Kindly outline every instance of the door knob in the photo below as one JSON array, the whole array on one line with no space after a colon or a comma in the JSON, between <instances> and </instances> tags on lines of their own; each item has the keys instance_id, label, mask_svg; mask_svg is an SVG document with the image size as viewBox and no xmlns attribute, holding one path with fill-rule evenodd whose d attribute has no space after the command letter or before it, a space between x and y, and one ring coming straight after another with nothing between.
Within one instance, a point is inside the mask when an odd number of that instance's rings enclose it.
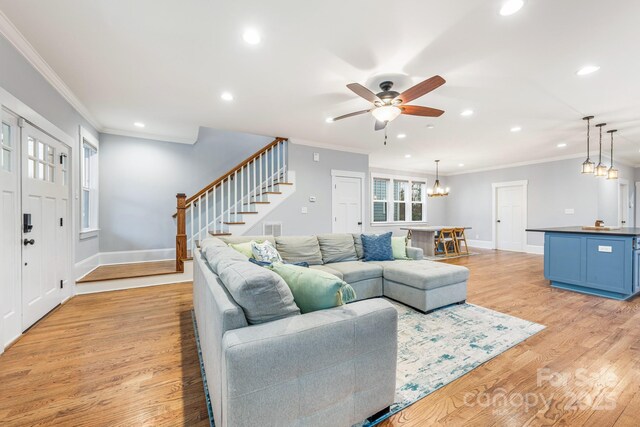
<instances>
[{"instance_id":1,"label":"door knob","mask_svg":"<svg viewBox=\"0 0 640 427\"><path fill-rule=\"evenodd\" d=\"M358 222L357 225L362 225L362 222Z\"/></svg>"},{"instance_id":2,"label":"door knob","mask_svg":"<svg viewBox=\"0 0 640 427\"><path fill-rule=\"evenodd\" d=\"M24 246L30 245L34 245L35 244L35 240L33 239L27 239L25 238L23 242Z\"/></svg>"},{"instance_id":3,"label":"door knob","mask_svg":"<svg viewBox=\"0 0 640 427\"><path fill-rule=\"evenodd\" d=\"M498 223L499 223L502 221L500 220L495 221Z\"/></svg>"}]
</instances>

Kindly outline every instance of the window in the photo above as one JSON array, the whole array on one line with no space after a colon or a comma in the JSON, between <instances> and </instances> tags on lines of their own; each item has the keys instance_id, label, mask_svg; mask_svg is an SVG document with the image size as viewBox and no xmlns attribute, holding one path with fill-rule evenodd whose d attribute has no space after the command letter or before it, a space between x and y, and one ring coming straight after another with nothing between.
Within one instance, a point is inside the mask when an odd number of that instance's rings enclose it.
<instances>
[{"instance_id":1,"label":"window","mask_svg":"<svg viewBox=\"0 0 640 427\"><path fill-rule=\"evenodd\" d=\"M425 193L426 181L423 179L416 179L408 177L392 176L381 174L376 174L372 176L372 223L386 224L393 223L422 222L426 222L426 208ZM387 213L392 211L392 216Z\"/></svg>"},{"instance_id":2,"label":"window","mask_svg":"<svg viewBox=\"0 0 640 427\"><path fill-rule=\"evenodd\" d=\"M1 134L0 147L0 169L10 172L12 171L12 157L13 153L12 140L12 133L11 135L12 128L9 124L2 122Z\"/></svg>"},{"instance_id":3,"label":"window","mask_svg":"<svg viewBox=\"0 0 640 427\"><path fill-rule=\"evenodd\" d=\"M81 237L91 237L97 234L98 226L98 140L90 134L84 129L81 128L81 178L80 182L81 188L81 198L80 202L81 214ZM66 180L67 160L63 157L63 179Z\"/></svg>"},{"instance_id":4,"label":"window","mask_svg":"<svg viewBox=\"0 0 640 427\"><path fill-rule=\"evenodd\" d=\"M387 213L387 189L389 180L385 179L374 178L373 181L373 215L372 213L373 222L388 222Z\"/></svg>"}]
</instances>

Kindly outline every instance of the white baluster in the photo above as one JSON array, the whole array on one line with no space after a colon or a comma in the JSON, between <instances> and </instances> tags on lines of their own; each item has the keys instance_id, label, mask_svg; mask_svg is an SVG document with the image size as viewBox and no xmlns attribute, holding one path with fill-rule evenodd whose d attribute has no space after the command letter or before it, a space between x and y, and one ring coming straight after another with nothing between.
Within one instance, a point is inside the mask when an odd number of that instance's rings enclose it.
<instances>
[{"instance_id":1,"label":"white baluster","mask_svg":"<svg viewBox=\"0 0 640 427\"><path fill-rule=\"evenodd\" d=\"M281 143L280 141L276 147L277 157L277 177L279 183L280 181L280 165L281 147Z\"/></svg>"},{"instance_id":2,"label":"white baluster","mask_svg":"<svg viewBox=\"0 0 640 427\"><path fill-rule=\"evenodd\" d=\"M283 161L284 182L289 182L288 179L288 171L286 163L286 161L288 154L288 143L287 141L283 141L283 146L284 150Z\"/></svg>"},{"instance_id":3,"label":"white baluster","mask_svg":"<svg viewBox=\"0 0 640 427\"><path fill-rule=\"evenodd\" d=\"M214 187L212 192L213 204L212 212L213 218L213 233L216 234L217 232L217 225L216 216L217 212L216 207L216 187Z\"/></svg>"},{"instance_id":4,"label":"white baluster","mask_svg":"<svg viewBox=\"0 0 640 427\"><path fill-rule=\"evenodd\" d=\"M263 194L263 154L261 153L259 157L260 161L259 166L260 171L259 188L260 194L260 198L262 198Z\"/></svg>"},{"instance_id":5,"label":"white baluster","mask_svg":"<svg viewBox=\"0 0 640 427\"><path fill-rule=\"evenodd\" d=\"M205 228L204 233L206 238L208 237L209 223L209 190L208 190L205 195Z\"/></svg>"},{"instance_id":6,"label":"white baluster","mask_svg":"<svg viewBox=\"0 0 640 427\"><path fill-rule=\"evenodd\" d=\"M234 215L234 222L238 222L238 213L237 204L235 204L235 200L236 202L238 198L238 172L236 169L235 173L234 184L235 189L234 190L234 206L237 207L233 210L235 210Z\"/></svg>"},{"instance_id":7,"label":"white baluster","mask_svg":"<svg viewBox=\"0 0 640 427\"><path fill-rule=\"evenodd\" d=\"M244 183L245 167L243 166L241 170L241 196L238 204L237 207L238 210L243 210L242 207L244 196Z\"/></svg>"},{"instance_id":8,"label":"white baluster","mask_svg":"<svg viewBox=\"0 0 640 427\"><path fill-rule=\"evenodd\" d=\"M224 187L224 180L223 180L220 185L221 189L221 200L220 207L221 205L220 225L220 231L221 233L223 229L223 225L222 223L224 220L224 194L225 196Z\"/></svg>"},{"instance_id":9,"label":"white baluster","mask_svg":"<svg viewBox=\"0 0 640 427\"><path fill-rule=\"evenodd\" d=\"M275 181L274 183L275 175L275 157L274 148L273 148L269 151L271 151L271 181L272 185L271 187L271 191L274 191L275 189L275 185L274 187Z\"/></svg>"},{"instance_id":10,"label":"white baluster","mask_svg":"<svg viewBox=\"0 0 640 427\"><path fill-rule=\"evenodd\" d=\"M195 249L194 228L194 207L193 203L192 203L189 208L190 212L190 228L191 234L190 232L191 240L191 244L192 254L194 253Z\"/></svg>"},{"instance_id":11,"label":"white baluster","mask_svg":"<svg viewBox=\"0 0 640 427\"><path fill-rule=\"evenodd\" d=\"M253 169L253 190L252 188L253 194L253 195L254 200L257 196L257 191L256 184L257 180L256 171L256 160L252 161Z\"/></svg>"},{"instance_id":12,"label":"white baluster","mask_svg":"<svg viewBox=\"0 0 640 427\"><path fill-rule=\"evenodd\" d=\"M202 197L201 195L198 199L198 226L198 241L201 242L202 240L201 236L202 228L202 220L201 222L202 214Z\"/></svg>"},{"instance_id":13,"label":"white baluster","mask_svg":"<svg viewBox=\"0 0 640 427\"><path fill-rule=\"evenodd\" d=\"M227 210L226 208L227 216L227 222L231 222L231 218L230 214L231 214L230 210L231 206L231 178L230 176L227 180Z\"/></svg>"}]
</instances>

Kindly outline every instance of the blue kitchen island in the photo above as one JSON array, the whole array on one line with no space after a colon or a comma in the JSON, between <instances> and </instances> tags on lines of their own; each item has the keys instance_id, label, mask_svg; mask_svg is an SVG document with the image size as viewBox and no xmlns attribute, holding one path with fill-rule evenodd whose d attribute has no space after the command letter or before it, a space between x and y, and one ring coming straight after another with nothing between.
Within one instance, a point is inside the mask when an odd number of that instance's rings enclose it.
<instances>
[{"instance_id":1,"label":"blue kitchen island","mask_svg":"<svg viewBox=\"0 0 640 427\"><path fill-rule=\"evenodd\" d=\"M560 227L556 228L526 229L530 232L544 232L544 276L551 282L551 286L562 289L621 300L628 300L640 291L639 265L640 249L640 228L623 228L607 230L586 230L581 227Z\"/></svg>"}]
</instances>

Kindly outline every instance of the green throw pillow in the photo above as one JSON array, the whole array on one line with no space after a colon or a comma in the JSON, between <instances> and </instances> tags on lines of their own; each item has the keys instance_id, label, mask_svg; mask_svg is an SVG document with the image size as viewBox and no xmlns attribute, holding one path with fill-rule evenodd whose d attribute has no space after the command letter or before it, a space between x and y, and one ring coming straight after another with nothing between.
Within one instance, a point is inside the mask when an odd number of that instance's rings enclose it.
<instances>
[{"instance_id":1,"label":"green throw pillow","mask_svg":"<svg viewBox=\"0 0 640 427\"><path fill-rule=\"evenodd\" d=\"M392 251L394 259L406 260L408 259L406 251L406 238L403 236L399 236L397 237L392 237Z\"/></svg>"},{"instance_id":2,"label":"green throw pillow","mask_svg":"<svg viewBox=\"0 0 640 427\"><path fill-rule=\"evenodd\" d=\"M252 250L252 242L247 242L243 243L239 243L235 244L230 243L229 246L230 247L241 253L249 258L254 258L254 256Z\"/></svg>"},{"instance_id":3,"label":"green throw pillow","mask_svg":"<svg viewBox=\"0 0 640 427\"><path fill-rule=\"evenodd\" d=\"M319 270L275 262L270 268L277 274L283 278L291 290L296 304L300 309L302 314L339 306L351 301L355 300L356 296L355 292L351 286L336 276L332 274Z\"/></svg>"}]
</instances>

